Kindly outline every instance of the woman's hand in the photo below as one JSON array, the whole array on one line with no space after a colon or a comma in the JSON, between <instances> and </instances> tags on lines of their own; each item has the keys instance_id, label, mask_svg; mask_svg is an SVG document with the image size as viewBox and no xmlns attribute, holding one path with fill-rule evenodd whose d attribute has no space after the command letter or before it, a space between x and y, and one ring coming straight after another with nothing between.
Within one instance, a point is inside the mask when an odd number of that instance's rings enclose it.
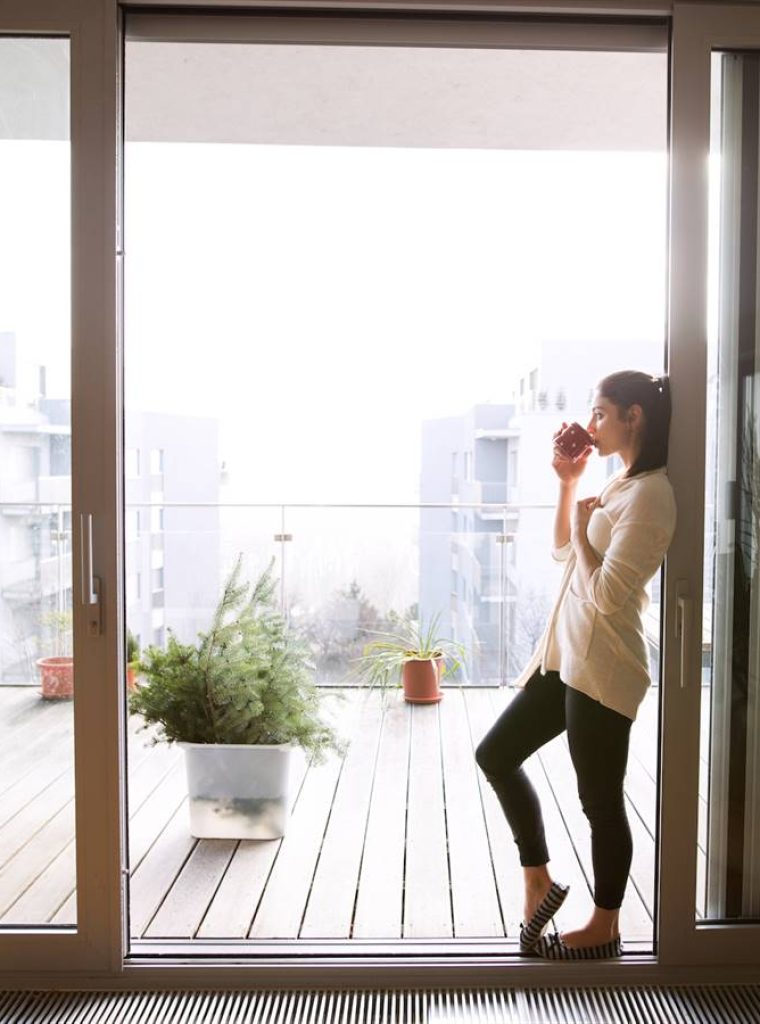
<instances>
[{"instance_id":1,"label":"woman's hand","mask_svg":"<svg viewBox=\"0 0 760 1024\"><path fill-rule=\"evenodd\" d=\"M574 546L581 545L587 542L587 529L589 520L593 511L599 504L597 496L580 500L575 504L571 518L571 540Z\"/></svg>"},{"instance_id":2,"label":"woman's hand","mask_svg":"<svg viewBox=\"0 0 760 1024\"><path fill-rule=\"evenodd\" d=\"M552 462L552 467L562 483L567 484L575 483L584 472L588 459L594 448L589 446L584 453L574 460L569 458L555 445ZM553 437L555 440L568 424L563 422L561 428L554 433Z\"/></svg>"}]
</instances>

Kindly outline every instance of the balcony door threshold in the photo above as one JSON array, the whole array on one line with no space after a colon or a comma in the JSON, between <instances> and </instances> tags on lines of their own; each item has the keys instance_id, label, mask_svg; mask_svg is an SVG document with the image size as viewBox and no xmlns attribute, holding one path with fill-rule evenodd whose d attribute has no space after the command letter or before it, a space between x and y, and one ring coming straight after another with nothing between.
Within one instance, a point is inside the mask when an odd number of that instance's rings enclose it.
<instances>
[{"instance_id":1,"label":"balcony door threshold","mask_svg":"<svg viewBox=\"0 0 760 1024\"><path fill-rule=\"evenodd\" d=\"M224 960L254 962L273 959L280 961L286 960L294 964L327 959L335 963L351 963L359 960L392 958L395 964L403 960L413 963L422 959L498 958L505 964L539 963L540 959L522 955L516 938L493 940L454 938L438 940L409 939L381 940L209 940L163 941L159 939L141 939L132 941L127 962L133 964L170 959L189 962L208 961L218 962ZM618 963L635 960L639 963L656 961L651 941L633 940L624 943L626 953Z\"/></svg>"}]
</instances>

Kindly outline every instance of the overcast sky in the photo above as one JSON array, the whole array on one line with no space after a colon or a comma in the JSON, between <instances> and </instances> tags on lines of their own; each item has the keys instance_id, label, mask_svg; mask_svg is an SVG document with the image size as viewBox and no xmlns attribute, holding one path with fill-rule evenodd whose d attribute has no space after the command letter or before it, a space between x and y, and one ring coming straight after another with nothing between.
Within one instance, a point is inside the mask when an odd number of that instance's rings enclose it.
<instances>
[{"instance_id":1,"label":"overcast sky","mask_svg":"<svg viewBox=\"0 0 760 1024\"><path fill-rule=\"evenodd\" d=\"M126 170L126 303L127 409L150 408L218 415L224 424L225 456L242 495L277 500L416 500L421 420L461 414L477 401L507 402L539 339L660 339L663 331L665 158L656 154L163 144L139 143L128 146Z\"/></svg>"},{"instance_id":2,"label":"overcast sky","mask_svg":"<svg viewBox=\"0 0 760 1024\"><path fill-rule=\"evenodd\" d=\"M231 479L230 497L280 501L413 501L417 498L420 422L431 417L460 415L476 402L508 400L539 339L640 339L662 337L665 272L665 157L656 154L131 143L126 160L126 405L128 415L144 409L219 417ZM0 141L0 330L16 331L22 363L49 366L49 395L68 393L69 328L68 161L65 143Z\"/></svg>"}]
</instances>

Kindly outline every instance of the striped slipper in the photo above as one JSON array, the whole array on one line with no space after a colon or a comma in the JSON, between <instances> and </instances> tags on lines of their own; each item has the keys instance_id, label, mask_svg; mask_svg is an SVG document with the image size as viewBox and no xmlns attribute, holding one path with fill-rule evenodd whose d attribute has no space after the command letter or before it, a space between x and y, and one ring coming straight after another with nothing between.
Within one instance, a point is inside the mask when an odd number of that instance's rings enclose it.
<instances>
[{"instance_id":1,"label":"striped slipper","mask_svg":"<svg viewBox=\"0 0 760 1024\"><path fill-rule=\"evenodd\" d=\"M531 951L542 935L544 930L553 916L560 908L564 902L569 892L569 886L553 882L548 892L532 916L529 922L520 926L520 934L519 943L521 952L527 952Z\"/></svg>"},{"instance_id":2,"label":"striped slipper","mask_svg":"<svg viewBox=\"0 0 760 1024\"><path fill-rule=\"evenodd\" d=\"M554 960L589 960L618 958L622 955L623 949L620 937L603 944L589 947L573 948L566 946L558 933L541 937L533 947L533 953L545 959Z\"/></svg>"}]
</instances>

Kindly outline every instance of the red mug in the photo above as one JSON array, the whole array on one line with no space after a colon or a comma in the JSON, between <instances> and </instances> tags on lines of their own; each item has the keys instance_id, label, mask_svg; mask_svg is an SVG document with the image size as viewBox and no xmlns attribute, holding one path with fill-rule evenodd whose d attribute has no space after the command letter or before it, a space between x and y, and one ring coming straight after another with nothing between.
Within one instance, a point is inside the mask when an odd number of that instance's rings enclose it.
<instances>
[{"instance_id":1,"label":"red mug","mask_svg":"<svg viewBox=\"0 0 760 1024\"><path fill-rule=\"evenodd\" d=\"M593 446L593 438L580 423L574 422L564 428L554 439L554 444L564 456L574 461L578 459L586 450L589 446Z\"/></svg>"}]
</instances>

